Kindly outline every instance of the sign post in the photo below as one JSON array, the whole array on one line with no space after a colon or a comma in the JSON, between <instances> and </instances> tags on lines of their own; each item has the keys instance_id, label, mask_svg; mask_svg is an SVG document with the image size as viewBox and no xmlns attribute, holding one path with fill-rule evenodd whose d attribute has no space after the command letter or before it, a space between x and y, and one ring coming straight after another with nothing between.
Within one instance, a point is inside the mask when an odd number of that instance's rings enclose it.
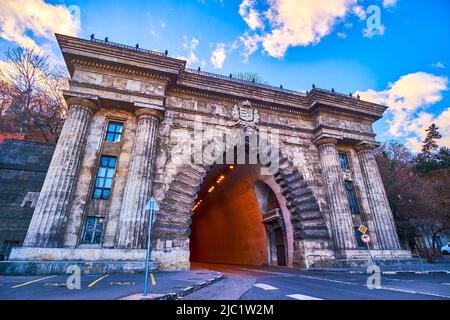
<instances>
[{"instance_id":1,"label":"sign post","mask_svg":"<svg viewBox=\"0 0 450 320\"><path fill-rule=\"evenodd\" d=\"M361 235L361 239L367 246L371 261L372 265L375 266L375 264L372 255L369 243L371 242L371 238L369 234L366 233Z\"/></svg>"},{"instance_id":2,"label":"sign post","mask_svg":"<svg viewBox=\"0 0 450 320\"><path fill-rule=\"evenodd\" d=\"M159 210L159 208L158 204L154 198L153 196L148 202L144 208L144 214L146 210L149 210L148 234L147 245L146 261L145 270L144 294L144 296L147 296L148 289L149 267L150 261L150 257L151 249L150 251L151 239L151 231L154 220L154 218L155 212Z\"/></svg>"}]
</instances>

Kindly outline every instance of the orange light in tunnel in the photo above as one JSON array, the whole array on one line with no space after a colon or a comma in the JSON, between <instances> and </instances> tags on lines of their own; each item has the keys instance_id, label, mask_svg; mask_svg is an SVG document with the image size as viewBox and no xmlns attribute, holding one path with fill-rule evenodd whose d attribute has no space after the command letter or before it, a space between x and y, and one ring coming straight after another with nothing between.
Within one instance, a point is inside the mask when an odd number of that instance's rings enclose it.
<instances>
[{"instance_id":1,"label":"orange light in tunnel","mask_svg":"<svg viewBox=\"0 0 450 320\"><path fill-rule=\"evenodd\" d=\"M217 179L216 183L218 184L222 182L225 178L225 177L226 176L222 175Z\"/></svg>"},{"instance_id":2,"label":"orange light in tunnel","mask_svg":"<svg viewBox=\"0 0 450 320\"><path fill-rule=\"evenodd\" d=\"M213 186L209 188L208 193L210 193L214 191L215 187L216 186Z\"/></svg>"},{"instance_id":3,"label":"orange light in tunnel","mask_svg":"<svg viewBox=\"0 0 450 320\"><path fill-rule=\"evenodd\" d=\"M234 165L230 165L229 168L229 169L233 170L234 169Z\"/></svg>"}]
</instances>

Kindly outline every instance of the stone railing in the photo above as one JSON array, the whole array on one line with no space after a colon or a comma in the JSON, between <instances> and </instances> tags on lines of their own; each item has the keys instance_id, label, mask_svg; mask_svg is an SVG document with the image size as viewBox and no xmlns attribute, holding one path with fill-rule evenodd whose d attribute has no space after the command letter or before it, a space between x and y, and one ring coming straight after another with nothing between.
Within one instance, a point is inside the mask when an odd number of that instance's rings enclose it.
<instances>
[{"instance_id":1,"label":"stone railing","mask_svg":"<svg viewBox=\"0 0 450 320\"><path fill-rule=\"evenodd\" d=\"M140 47L135 47L121 44L109 41L107 41L99 39L92 38L91 41L97 43L108 45L114 47L140 52L154 55L161 56L166 56L166 54L164 53L159 52L151 50L139 48Z\"/></svg>"},{"instance_id":2,"label":"stone railing","mask_svg":"<svg viewBox=\"0 0 450 320\"><path fill-rule=\"evenodd\" d=\"M209 72L201 71L189 68L186 68L185 71L191 73L222 80L228 81L245 85L257 87L270 90L296 95L304 97L307 95L305 93L287 89L284 89L282 86L278 87L274 86L251 81L238 78L231 76L227 76L213 73Z\"/></svg>"}]
</instances>

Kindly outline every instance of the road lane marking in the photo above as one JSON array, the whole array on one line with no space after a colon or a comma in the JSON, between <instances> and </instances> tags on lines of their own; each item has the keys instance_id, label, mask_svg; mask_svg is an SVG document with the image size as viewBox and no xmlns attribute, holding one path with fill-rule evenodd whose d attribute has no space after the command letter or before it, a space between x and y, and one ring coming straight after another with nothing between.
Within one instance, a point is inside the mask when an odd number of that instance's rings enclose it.
<instances>
[{"instance_id":1,"label":"road lane marking","mask_svg":"<svg viewBox=\"0 0 450 320\"><path fill-rule=\"evenodd\" d=\"M310 296L299 294L291 294L293 295L288 295L286 296L297 300L324 300L322 299Z\"/></svg>"},{"instance_id":2,"label":"road lane marking","mask_svg":"<svg viewBox=\"0 0 450 320\"><path fill-rule=\"evenodd\" d=\"M155 286L156 284L156 283L153 273L150 273L152 285Z\"/></svg>"},{"instance_id":3,"label":"road lane marking","mask_svg":"<svg viewBox=\"0 0 450 320\"><path fill-rule=\"evenodd\" d=\"M110 275L105 275L101 277L93 281L93 282L88 285L88 287L92 287L93 286L102 280L109 276Z\"/></svg>"},{"instance_id":4,"label":"road lane marking","mask_svg":"<svg viewBox=\"0 0 450 320\"><path fill-rule=\"evenodd\" d=\"M17 288L21 287L38 282L55 277L57 276L55 275L51 275L53 276L50 276L42 278L37 279L20 284L10 287L12 288Z\"/></svg>"},{"instance_id":5,"label":"road lane marking","mask_svg":"<svg viewBox=\"0 0 450 320\"><path fill-rule=\"evenodd\" d=\"M257 283L259 284L254 284L254 286L260 288L264 290L278 290L278 288L272 286L267 284L261 283Z\"/></svg>"},{"instance_id":6,"label":"road lane marking","mask_svg":"<svg viewBox=\"0 0 450 320\"><path fill-rule=\"evenodd\" d=\"M383 287L383 285L380 289L382 290L393 291L410 294L418 294L431 296L445 298L450 299L450 296L426 292L414 291L388 287ZM354 283L345 281L329 279L322 278L318 277L295 274L295 276L304 278L324 281L343 284L355 286L361 286L367 288L367 285L358 283ZM258 272L262 273L277 274L281 274L286 275L286 274L278 272L274 272L259 270L255 270L244 268L235 268L237 269L241 269L245 270Z\"/></svg>"}]
</instances>

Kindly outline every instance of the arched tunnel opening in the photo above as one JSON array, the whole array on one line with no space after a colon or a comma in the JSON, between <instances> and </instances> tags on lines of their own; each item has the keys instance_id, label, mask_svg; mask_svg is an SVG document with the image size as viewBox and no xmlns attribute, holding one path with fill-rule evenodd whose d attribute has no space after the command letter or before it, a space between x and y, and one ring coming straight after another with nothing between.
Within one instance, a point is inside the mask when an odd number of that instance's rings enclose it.
<instances>
[{"instance_id":1,"label":"arched tunnel opening","mask_svg":"<svg viewBox=\"0 0 450 320\"><path fill-rule=\"evenodd\" d=\"M274 266L287 264L286 234L279 204L275 195L271 188L260 180L260 166L247 164L231 165L215 164L209 171L203 182L193 209L190 240L190 262L230 264L258 266L269 265Z\"/></svg>"}]
</instances>

